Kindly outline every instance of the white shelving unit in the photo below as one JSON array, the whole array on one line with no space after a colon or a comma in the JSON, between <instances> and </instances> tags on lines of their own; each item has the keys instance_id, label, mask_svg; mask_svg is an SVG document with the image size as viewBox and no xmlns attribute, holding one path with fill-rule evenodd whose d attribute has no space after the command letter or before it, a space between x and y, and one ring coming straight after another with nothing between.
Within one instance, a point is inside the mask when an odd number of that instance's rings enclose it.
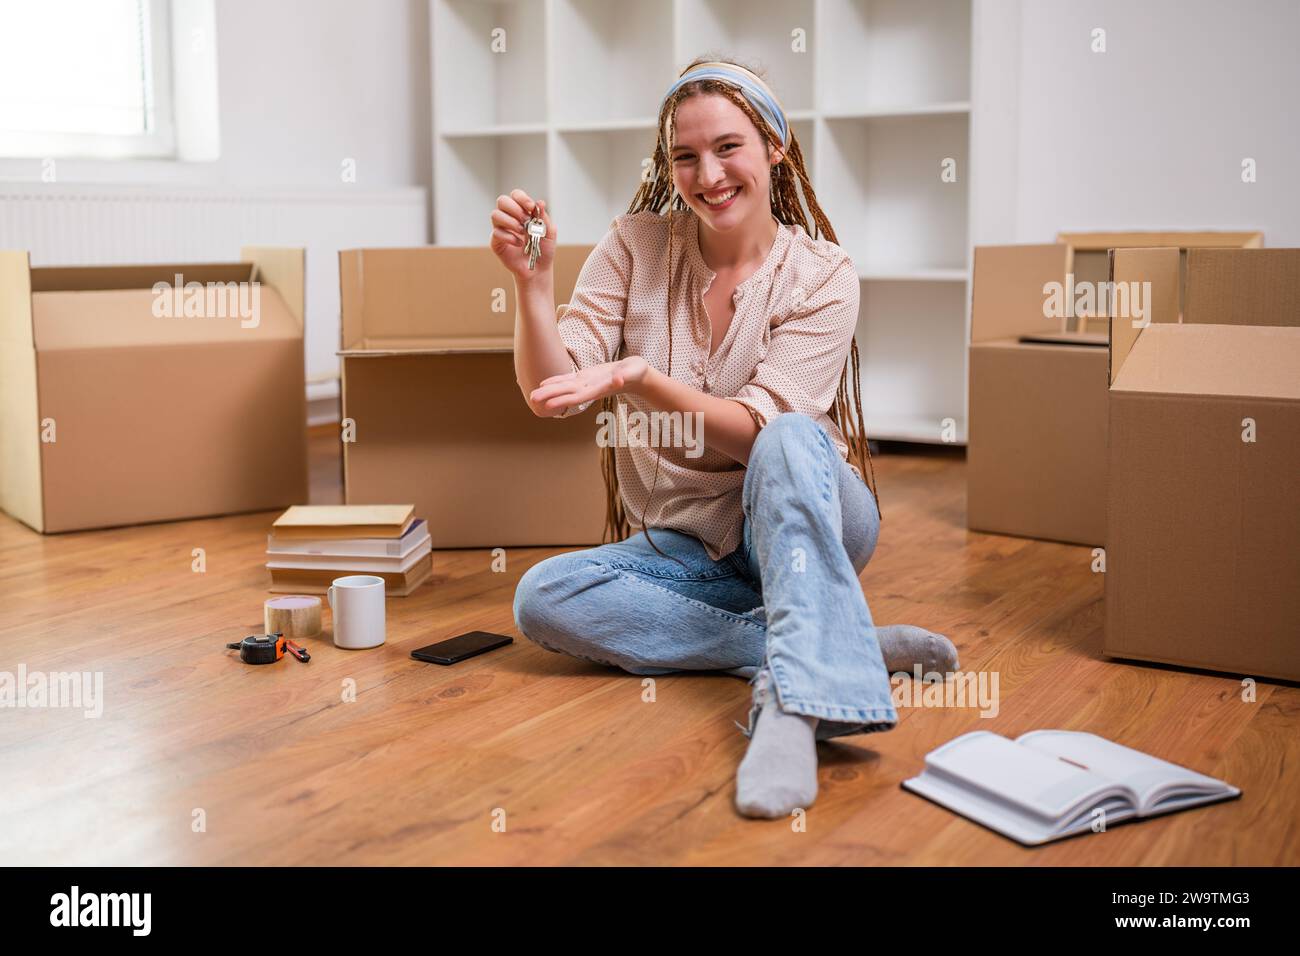
<instances>
[{"instance_id":1,"label":"white shelving unit","mask_svg":"<svg viewBox=\"0 0 1300 956\"><path fill-rule=\"evenodd\" d=\"M764 69L803 147L812 182L842 245L857 264L863 288L857 336L866 427L871 438L927 442L966 441L966 366L971 234L972 8L979 0L431 0L434 163L434 242L444 245L481 245L487 241L496 197L516 186L547 200L563 242L595 244L630 203L654 147L659 99L685 63L704 53L730 54ZM956 182L941 177L945 160L955 162Z\"/></svg>"}]
</instances>

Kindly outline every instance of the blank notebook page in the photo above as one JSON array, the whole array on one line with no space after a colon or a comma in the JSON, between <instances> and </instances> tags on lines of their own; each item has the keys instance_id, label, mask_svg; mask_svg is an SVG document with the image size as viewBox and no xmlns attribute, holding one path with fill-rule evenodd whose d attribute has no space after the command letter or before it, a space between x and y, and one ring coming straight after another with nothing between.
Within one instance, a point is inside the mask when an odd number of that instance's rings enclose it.
<instances>
[{"instance_id":1,"label":"blank notebook page","mask_svg":"<svg viewBox=\"0 0 1300 956\"><path fill-rule=\"evenodd\" d=\"M1018 744L996 734L978 732L960 738L932 753L927 759L928 765L958 778L975 784L1050 820L1063 816L1079 799L1108 785L1109 781L1093 773L1041 752Z\"/></svg>"},{"instance_id":2,"label":"blank notebook page","mask_svg":"<svg viewBox=\"0 0 1300 956\"><path fill-rule=\"evenodd\" d=\"M1053 731L1036 731L1021 736L1017 741L1024 746L1045 753L1063 757L1085 766L1102 776L1128 785L1145 800L1153 787L1170 784L1171 780L1220 789L1223 785L1214 779L1089 733Z\"/></svg>"}]
</instances>

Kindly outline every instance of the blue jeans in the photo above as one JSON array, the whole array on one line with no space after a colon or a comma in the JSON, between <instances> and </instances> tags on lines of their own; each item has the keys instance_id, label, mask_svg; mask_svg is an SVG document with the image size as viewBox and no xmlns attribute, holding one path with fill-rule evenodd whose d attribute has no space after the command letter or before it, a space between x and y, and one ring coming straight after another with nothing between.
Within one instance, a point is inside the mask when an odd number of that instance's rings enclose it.
<instances>
[{"instance_id":1,"label":"blue jeans","mask_svg":"<svg viewBox=\"0 0 1300 956\"><path fill-rule=\"evenodd\" d=\"M720 670L755 681L766 664L782 710L820 718L816 739L889 730L898 723L887 671L858 575L876 549L880 515L871 491L846 463L825 431L808 416L790 412L771 419L755 439L743 484L743 544L716 562L696 537L676 530L651 528L654 542L677 562L655 553L642 531L623 541L549 557L528 570L518 583L513 614L521 634L544 648L644 676L686 670ZM760 705L752 703L746 736L751 735Z\"/></svg>"}]
</instances>

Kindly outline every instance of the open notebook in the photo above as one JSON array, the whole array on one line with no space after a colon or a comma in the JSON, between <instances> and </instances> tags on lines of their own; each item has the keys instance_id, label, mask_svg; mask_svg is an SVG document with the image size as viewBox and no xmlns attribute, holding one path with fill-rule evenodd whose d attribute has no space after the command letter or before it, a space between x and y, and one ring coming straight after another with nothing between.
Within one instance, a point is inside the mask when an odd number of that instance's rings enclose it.
<instances>
[{"instance_id":1,"label":"open notebook","mask_svg":"<svg viewBox=\"0 0 1300 956\"><path fill-rule=\"evenodd\" d=\"M1024 844L1035 845L1094 829L1095 809L1103 808L1105 827L1127 819L1152 816L1239 796L1241 791L1231 785L1089 733L1053 730L1027 732L1014 741L988 731L967 732L928 754L922 774L904 781L901 786Z\"/></svg>"}]
</instances>

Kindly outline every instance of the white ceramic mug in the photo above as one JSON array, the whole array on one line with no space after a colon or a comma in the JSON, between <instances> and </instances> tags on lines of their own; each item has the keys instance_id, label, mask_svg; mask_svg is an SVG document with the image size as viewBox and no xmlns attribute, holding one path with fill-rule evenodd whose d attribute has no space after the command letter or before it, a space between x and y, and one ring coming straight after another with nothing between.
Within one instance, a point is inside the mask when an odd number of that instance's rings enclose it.
<instances>
[{"instance_id":1,"label":"white ceramic mug","mask_svg":"<svg viewBox=\"0 0 1300 956\"><path fill-rule=\"evenodd\" d=\"M382 645L385 640L385 595L384 578L372 575L349 575L334 580L326 595L333 613L333 641L336 646L349 649L363 649Z\"/></svg>"}]
</instances>

